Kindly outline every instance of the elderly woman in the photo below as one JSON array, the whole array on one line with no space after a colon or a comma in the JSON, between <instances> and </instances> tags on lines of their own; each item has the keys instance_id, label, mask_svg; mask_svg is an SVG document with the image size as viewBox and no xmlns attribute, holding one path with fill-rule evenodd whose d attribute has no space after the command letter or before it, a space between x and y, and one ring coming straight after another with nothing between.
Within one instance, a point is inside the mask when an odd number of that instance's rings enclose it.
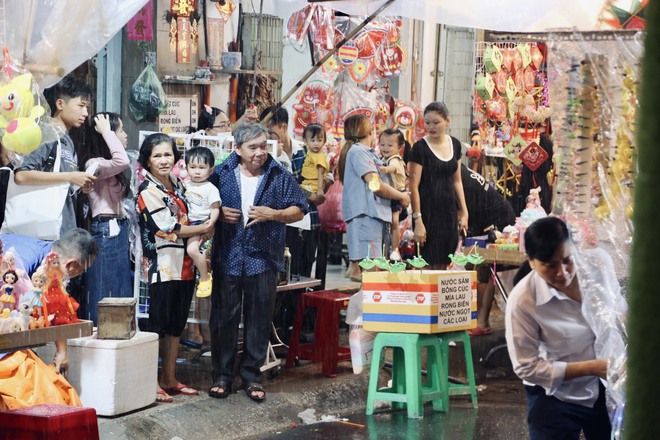
<instances>
[{"instance_id":1,"label":"elderly woman","mask_svg":"<svg viewBox=\"0 0 660 440\"><path fill-rule=\"evenodd\" d=\"M161 402L172 402L171 394L198 395L197 391L179 382L175 376L175 365L180 337L187 320L194 289L194 268L185 248L185 238L195 235L212 233L212 227L208 221L200 225L192 226L188 225L185 189L181 181L170 173L180 155L172 138L162 133L156 133L146 137L139 151L138 161L145 171L145 179L139 187L137 203L144 256L148 259L148 278L150 302L149 317L149 328L161 336L159 353L162 358L162 369L156 401Z\"/></svg>"},{"instance_id":2,"label":"elderly woman","mask_svg":"<svg viewBox=\"0 0 660 440\"><path fill-rule=\"evenodd\" d=\"M268 129L254 122L238 126L234 134L234 150L226 160L216 168L209 180L218 186L223 204L223 222L216 223L216 234L223 246L214 247L213 264L214 277L210 323L213 370L212 374L213 384L209 391L211 398L226 398L230 393L234 377L233 372L241 313L241 305L244 319L244 332L240 371L242 386L249 398L258 402L265 400L266 395L261 385L261 368L266 358L276 291L276 280L278 272L283 270L283 260L286 224L302 219L309 206L295 178L277 163L269 153L267 141Z\"/></svg>"}]
</instances>

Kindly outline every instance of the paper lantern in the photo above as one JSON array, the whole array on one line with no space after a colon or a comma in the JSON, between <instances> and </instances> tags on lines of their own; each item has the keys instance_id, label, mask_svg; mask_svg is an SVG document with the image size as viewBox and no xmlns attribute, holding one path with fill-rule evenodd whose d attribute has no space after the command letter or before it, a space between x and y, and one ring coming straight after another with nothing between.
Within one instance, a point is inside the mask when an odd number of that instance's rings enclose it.
<instances>
[{"instance_id":1,"label":"paper lantern","mask_svg":"<svg viewBox=\"0 0 660 440\"><path fill-rule=\"evenodd\" d=\"M540 70L540 68L544 58L539 47L535 45L530 48L532 63L533 65L535 70Z\"/></svg>"},{"instance_id":2,"label":"paper lantern","mask_svg":"<svg viewBox=\"0 0 660 440\"><path fill-rule=\"evenodd\" d=\"M522 68L524 69L528 66L529 66L532 60L531 57L530 48L529 44L525 43L523 44L519 44L517 48L521 55L522 63Z\"/></svg>"},{"instance_id":3,"label":"paper lantern","mask_svg":"<svg viewBox=\"0 0 660 440\"><path fill-rule=\"evenodd\" d=\"M529 92L534 88L535 84L535 78L536 76L534 71L531 66L528 66L528 67L524 69L523 76L524 89L528 92Z\"/></svg>"},{"instance_id":4,"label":"paper lantern","mask_svg":"<svg viewBox=\"0 0 660 440\"><path fill-rule=\"evenodd\" d=\"M497 46L491 45L486 48L483 58L485 68L487 72L492 73L496 72L501 69L502 61L502 54L500 50Z\"/></svg>"},{"instance_id":5,"label":"paper lantern","mask_svg":"<svg viewBox=\"0 0 660 440\"><path fill-rule=\"evenodd\" d=\"M495 85L490 75L479 75L476 80L476 89L478 94L481 98L485 100L492 99L494 90L495 89Z\"/></svg>"},{"instance_id":6,"label":"paper lantern","mask_svg":"<svg viewBox=\"0 0 660 440\"><path fill-rule=\"evenodd\" d=\"M549 157L548 153L541 147L536 142L532 142L518 155L521 160L530 170L534 171L538 169Z\"/></svg>"},{"instance_id":7,"label":"paper lantern","mask_svg":"<svg viewBox=\"0 0 660 440\"><path fill-rule=\"evenodd\" d=\"M514 99L518 92L517 88L514 81L511 77L508 77L506 82L505 91L505 95L508 101L510 102Z\"/></svg>"},{"instance_id":8,"label":"paper lantern","mask_svg":"<svg viewBox=\"0 0 660 440\"><path fill-rule=\"evenodd\" d=\"M523 162L519 156L522 151L527 145L524 139L520 136L516 135L506 146L504 150L505 155L514 165L518 166Z\"/></svg>"},{"instance_id":9,"label":"paper lantern","mask_svg":"<svg viewBox=\"0 0 660 440\"><path fill-rule=\"evenodd\" d=\"M504 48L501 50L502 54L502 67L506 69L509 72L513 72L514 68L513 64L514 62L514 53L515 49Z\"/></svg>"},{"instance_id":10,"label":"paper lantern","mask_svg":"<svg viewBox=\"0 0 660 440\"><path fill-rule=\"evenodd\" d=\"M495 87L500 94L504 94L506 91L506 87L507 83L508 75L506 71L502 69L493 74L494 84L495 82Z\"/></svg>"}]
</instances>

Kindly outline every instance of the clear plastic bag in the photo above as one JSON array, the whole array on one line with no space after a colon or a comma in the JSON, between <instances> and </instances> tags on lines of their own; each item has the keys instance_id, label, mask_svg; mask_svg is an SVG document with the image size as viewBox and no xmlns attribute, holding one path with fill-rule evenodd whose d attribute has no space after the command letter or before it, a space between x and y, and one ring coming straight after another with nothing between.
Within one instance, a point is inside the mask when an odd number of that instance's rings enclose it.
<instances>
[{"instance_id":1,"label":"clear plastic bag","mask_svg":"<svg viewBox=\"0 0 660 440\"><path fill-rule=\"evenodd\" d=\"M167 100L166 95L160 81L155 73L150 63L143 71L132 86L129 98L129 107L138 122L144 119L156 117L167 109Z\"/></svg>"}]
</instances>

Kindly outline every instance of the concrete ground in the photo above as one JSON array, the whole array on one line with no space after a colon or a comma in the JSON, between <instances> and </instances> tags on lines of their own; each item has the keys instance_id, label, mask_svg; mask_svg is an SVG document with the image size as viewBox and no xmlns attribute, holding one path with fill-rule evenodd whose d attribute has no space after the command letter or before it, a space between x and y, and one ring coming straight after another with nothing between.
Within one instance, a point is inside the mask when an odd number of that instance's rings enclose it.
<instances>
[{"instance_id":1,"label":"concrete ground","mask_svg":"<svg viewBox=\"0 0 660 440\"><path fill-rule=\"evenodd\" d=\"M525 419L526 408L522 384L513 375L506 350L498 350L485 361L490 350L504 343L503 314L494 306L491 322L494 331L492 335L472 338L475 372L479 389L479 409L472 409L468 397L456 396L451 399L448 413L436 413L426 404L424 419L408 419L405 412L380 409L371 417L364 416L369 372L354 376L350 362L339 363L337 378L328 378L321 375L321 365L302 361L300 366L288 369L272 370L265 374L264 386L267 392L267 400L260 404L253 402L239 389L224 400L209 398L206 392L211 384L211 357L201 357L198 362L191 361L197 351L182 346L177 373L181 381L201 391L197 397L174 396L174 403L157 404L113 418L98 417L101 439L219 439L299 439L326 438L367 439L522 439L527 438ZM309 409L315 410L316 416L341 416L352 424L333 422L304 425L298 414ZM344 268L330 265L326 288L357 288L358 284L347 282L343 277ZM460 380L465 379L462 349L459 344L450 355L450 376ZM390 371L384 368L381 372L381 381L387 381ZM347 329L342 329L342 339L347 339Z\"/></svg>"}]
</instances>

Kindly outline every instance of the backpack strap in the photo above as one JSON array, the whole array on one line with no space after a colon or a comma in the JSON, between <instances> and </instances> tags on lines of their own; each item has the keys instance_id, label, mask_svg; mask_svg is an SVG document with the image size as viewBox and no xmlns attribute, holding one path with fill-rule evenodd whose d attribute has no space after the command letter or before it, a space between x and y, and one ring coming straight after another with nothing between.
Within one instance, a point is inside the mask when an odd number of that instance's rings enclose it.
<instances>
[{"instance_id":1,"label":"backpack strap","mask_svg":"<svg viewBox=\"0 0 660 440\"><path fill-rule=\"evenodd\" d=\"M54 144L45 163L44 162L44 167L43 171L50 172L54 170L54 165L56 160L57 152L58 143L54 143Z\"/></svg>"}]
</instances>

